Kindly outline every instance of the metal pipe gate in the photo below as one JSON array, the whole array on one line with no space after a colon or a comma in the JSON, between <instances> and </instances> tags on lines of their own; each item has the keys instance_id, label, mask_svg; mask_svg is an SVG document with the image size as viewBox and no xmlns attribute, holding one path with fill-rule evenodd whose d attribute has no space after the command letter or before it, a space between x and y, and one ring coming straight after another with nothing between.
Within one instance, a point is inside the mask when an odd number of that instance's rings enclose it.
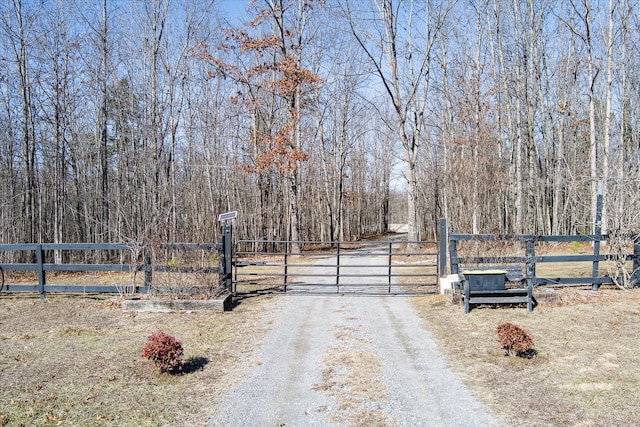
<instances>
[{"instance_id":1,"label":"metal pipe gate","mask_svg":"<svg viewBox=\"0 0 640 427\"><path fill-rule=\"evenodd\" d=\"M240 240L235 244L232 287L233 293L267 292L390 294L415 294L436 293L439 273L438 246L436 242L409 242L400 240L343 242L255 240ZM297 246L302 249L297 253L292 253L291 246Z\"/></svg>"}]
</instances>

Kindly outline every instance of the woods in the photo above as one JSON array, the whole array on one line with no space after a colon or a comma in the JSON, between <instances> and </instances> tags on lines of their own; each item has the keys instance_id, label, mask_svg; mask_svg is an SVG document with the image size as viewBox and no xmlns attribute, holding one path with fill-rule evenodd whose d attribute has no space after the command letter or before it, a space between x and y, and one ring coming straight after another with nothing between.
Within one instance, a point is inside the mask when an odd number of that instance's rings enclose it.
<instances>
[{"instance_id":1,"label":"woods","mask_svg":"<svg viewBox=\"0 0 640 427\"><path fill-rule=\"evenodd\" d=\"M640 206L640 5L637 0L368 0L262 0L247 2L225 0L67 1L8 0L0 5L0 242L210 242L217 238L219 213L238 209L234 233L239 238L310 240L348 240L386 231L389 223L408 223L412 239L433 237L441 216L460 232L555 234L592 232L598 181L604 181L603 230L617 232L639 232L640 222L634 213Z\"/></svg>"}]
</instances>

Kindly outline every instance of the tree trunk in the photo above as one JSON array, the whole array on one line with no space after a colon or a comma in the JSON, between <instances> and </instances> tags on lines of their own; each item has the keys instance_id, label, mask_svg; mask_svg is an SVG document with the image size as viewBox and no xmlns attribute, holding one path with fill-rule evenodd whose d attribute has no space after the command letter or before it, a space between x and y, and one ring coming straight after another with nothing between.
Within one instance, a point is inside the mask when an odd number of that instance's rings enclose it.
<instances>
[{"instance_id":1,"label":"tree trunk","mask_svg":"<svg viewBox=\"0 0 640 427\"><path fill-rule=\"evenodd\" d=\"M107 107L108 92L107 88L108 70L107 72L108 62L107 23L107 0L102 0L102 17L100 37L101 61L100 89L101 95L99 123L100 135L100 151L101 188L100 199L101 213L99 226L100 242L107 242L110 240L109 235L110 224L109 217L109 189L108 156L108 134L107 128L108 124Z\"/></svg>"}]
</instances>

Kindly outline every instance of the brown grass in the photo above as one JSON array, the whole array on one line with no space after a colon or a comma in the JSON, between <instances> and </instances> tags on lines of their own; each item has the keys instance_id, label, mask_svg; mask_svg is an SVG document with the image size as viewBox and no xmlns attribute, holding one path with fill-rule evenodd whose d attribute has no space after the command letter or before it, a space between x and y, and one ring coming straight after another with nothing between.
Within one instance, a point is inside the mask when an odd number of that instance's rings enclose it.
<instances>
[{"instance_id":1,"label":"brown grass","mask_svg":"<svg viewBox=\"0 0 640 427\"><path fill-rule=\"evenodd\" d=\"M132 285L134 278L134 274L127 272L98 272L89 271L85 272L46 272L46 284L85 285ZM37 283L38 280L36 272L27 271L5 272L6 278L6 283L23 284ZM138 272L135 276L135 284L141 287L144 283L144 272Z\"/></svg>"},{"instance_id":2,"label":"brown grass","mask_svg":"<svg viewBox=\"0 0 640 427\"><path fill-rule=\"evenodd\" d=\"M604 288L597 292L574 289L559 290L561 298L554 304L537 306L531 314L522 308L509 307L491 308L477 308L465 315L461 306L449 304L440 296L415 298L415 304L452 368L461 374L465 381L492 410L512 425L525 426L590 426L637 425L640 414L636 400L640 393L640 357L637 350L640 339L640 289L625 291ZM533 334L537 357L530 359L507 357L497 344L495 329L502 322L515 323Z\"/></svg>"},{"instance_id":3,"label":"brown grass","mask_svg":"<svg viewBox=\"0 0 640 427\"><path fill-rule=\"evenodd\" d=\"M355 427L386 427L394 425L388 415L372 407L372 403L384 402L387 397L385 388L380 377L381 366L376 356L367 347L367 342L358 336L358 328L343 327L336 329L335 333L338 343L334 346L329 348L323 362L325 367L322 372L322 382L315 385L314 389L336 399L336 411L331 418L338 423Z\"/></svg>"},{"instance_id":4,"label":"brown grass","mask_svg":"<svg viewBox=\"0 0 640 427\"><path fill-rule=\"evenodd\" d=\"M269 297L245 300L231 312L223 313L198 312L188 313L123 313L118 302L110 299L50 295L44 300L23 296L17 297L0 293L0 425L91 425L144 426L167 425L185 426L202 425L215 401L234 381L233 371L240 358L252 351L267 325L260 320L268 319ZM178 338L185 348L186 369L182 375L158 374L140 355L148 336L156 331L163 331Z\"/></svg>"},{"instance_id":5,"label":"brown grass","mask_svg":"<svg viewBox=\"0 0 640 427\"><path fill-rule=\"evenodd\" d=\"M238 362L255 348L272 318L269 296L246 299L230 313L123 313L116 299L49 295L46 300L1 292L0 297L0 425L104 425L133 426L174 425L179 426L202 425L214 403L233 383ZM557 290L559 297L554 304L541 304L530 314L522 307L475 308L467 316L460 305L450 305L441 296L415 297L416 307L451 366L489 407L511 425L526 426L559 425L590 426L637 425L640 414L636 401L640 393L640 289L621 291L606 287L595 293L586 288ZM371 412L362 399L367 395L385 399L375 369L363 368L374 363L364 343L359 342L358 331L344 328L337 330L338 344L327 353L325 375L318 389L327 392L349 389L337 417L339 421L364 425L384 425L390 421L381 413ZM162 330L178 338L184 344L188 370L182 375L158 374L139 356L149 334ZM502 322L515 323L533 334L537 357L530 359L507 357L497 345L495 327ZM359 348L358 360L347 358L349 348Z\"/></svg>"}]
</instances>

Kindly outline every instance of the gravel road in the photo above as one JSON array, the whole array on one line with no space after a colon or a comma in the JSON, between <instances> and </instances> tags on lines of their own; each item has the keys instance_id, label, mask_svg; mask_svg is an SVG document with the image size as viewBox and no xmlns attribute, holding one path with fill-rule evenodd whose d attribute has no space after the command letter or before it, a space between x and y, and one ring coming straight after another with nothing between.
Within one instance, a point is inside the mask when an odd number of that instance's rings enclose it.
<instances>
[{"instance_id":1,"label":"gravel road","mask_svg":"<svg viewBox=\"0 0 640 427\"><path fill-rule=\"evenodd\" d=\"M341 264L357 266L346 279L347 287L358 292L340 295L333 286L290 287L295 293L272 298L266 318L274 319L270 331L264 338L263 342L238 370L244 376L218 403L208 422L209 426L303 427L310 426L496 426L505 424L491 416L447 366L429 333L413 310L410 298L405 296L371 295L368 291L379 292L386 277L370 277L387 261L374 246L368 256L341 257ZM318 284L318 277L297 278L298 283ZM319 264L335 263L335 256L317 260ZM313 267L306 274L317 273ZM330 283L336 278L324 278Z\"/></svg>"},{"instance_id":2,"label":"gravel road","mask_svg":"<svg viewBox=\"0 0 640 427\"><path fill-rule=\"evenodd\" d=\"M215 413L209 420L208 426L480 426L504 425L490 415L446 365L428 332L422 326L407 297L380 296L286 295L272 299L276 318L263 343L247 361L248 369L238 369L246 374L217 406Z\"/></svg>"}]
</instances>

